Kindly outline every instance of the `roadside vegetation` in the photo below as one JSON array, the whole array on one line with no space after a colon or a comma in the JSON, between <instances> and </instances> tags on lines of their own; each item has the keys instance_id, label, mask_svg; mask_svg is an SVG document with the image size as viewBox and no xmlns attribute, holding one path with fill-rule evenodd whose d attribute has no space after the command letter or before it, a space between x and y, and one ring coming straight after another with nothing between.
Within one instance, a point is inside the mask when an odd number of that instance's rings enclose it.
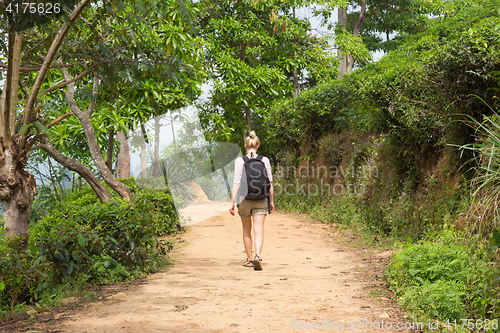
<instances>
[{"instance_id":1,"label":"roadside vegetation","mask_svg":"<svg viewBox=\"0 0 500 333\"><path fill-rule=\"evenodd\" d=\"M99 203L95 194L88 185L67 192L65 199L52 205L49 212L42 213L33 211L37 218L32 219L30 227L30 242L27 249L18 251L21 239L9 238L2 234L0 241L0 309L2 316L15 312L24 311L34 306L40 309L47 305L57 304L62 296L67 297L69 292L76 296L88 287L129 280L144 276L161 268L168 262L167 252L171 250L174 244L170 238L160 238L166 235L175 235L180 229L179 220L170 192L141 186L133 178L122 180L130 187L136 207L131 207L129 202L118 199L108 204ZM45 204L37 201L43 198L38 196L34 206Z\"/></svg>"},{"instance_id":2,"label":"roadside vegetation","mask_svg":"<svg viewBox=\"0 0 500 333\"><path fill-rule=\"evenodd\" d=\"M403 308L417 320L458 320L471 317L478 326L497 318L500 314L500 273L498 246L500 241L498 211L499 116L500 20L497 1L486 1L480 5L461 1L462 6L447 17L433 21L424 32L401 39L396 47L377 62L369 64L339 79L302 93L296 99L278 102L264 114L261 129L267 136L264 142L273 142L274 146L266 146L268 153L277 156L278 207L291 211L308 213L317 220L353 230L369 244L376 246L381 238L392 241L396 252L386 271L388 285Z\"/></svg>"}]
</instances>

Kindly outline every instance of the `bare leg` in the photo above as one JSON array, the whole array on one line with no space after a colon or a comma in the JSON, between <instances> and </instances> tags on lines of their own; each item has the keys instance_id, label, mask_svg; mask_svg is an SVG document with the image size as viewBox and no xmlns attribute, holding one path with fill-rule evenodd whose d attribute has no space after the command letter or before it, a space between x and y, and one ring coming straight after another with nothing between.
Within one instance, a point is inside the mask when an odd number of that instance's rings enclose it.
<instances>
[{"instance_id":1,"label":"bare leg","mask_svg":"<svg viewBox=\"0 0 500 333\"><path fill-rule=\"evenodd\" d=\"M255 236L254 243L255 241L255 252L260 258L261 254L263 245L264 237L264 223L266 215L253 215L253 220Z\"/></svg>"},{"instance_id":2,"label":"bare leg","mask_svg":"<svg viewBox=\"0 0 500 333\"><path fill-rule=\"evenodd\" d=\"M252 227L251 218L241 218L243 229L243 241L248 260L252 260L252 244L251 231Z\"/></svg>"}]
</instances>

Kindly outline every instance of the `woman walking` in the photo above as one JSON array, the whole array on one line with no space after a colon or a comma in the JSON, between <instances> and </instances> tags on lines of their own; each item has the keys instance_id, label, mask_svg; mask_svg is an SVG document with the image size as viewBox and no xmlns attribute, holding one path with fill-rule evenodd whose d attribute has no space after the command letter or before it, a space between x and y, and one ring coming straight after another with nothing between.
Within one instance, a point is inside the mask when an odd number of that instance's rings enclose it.
<instances>
[{"instance_id":1,"label":"woman walking","mask_svg":"<svg viewBox=\"0 0 500 333\"><path fill-rule=\"evenodd\" d=\"M247 257L246 261L243 265L246 267L254 267L255 270L262 270L261 257L264 238L264 223L266 215L274 211L273 190L272 177L270 163L268 158L257 154L260 141L253 130L245 140L246 155L236 159L230 211L231 215L235 216L235 203L238 207L238 213L241 218L243 229L243 241ZM252 226L252 216L253 218L255 255L252 261L252 238L251 234Z\"/></svg>"}]
</instances>

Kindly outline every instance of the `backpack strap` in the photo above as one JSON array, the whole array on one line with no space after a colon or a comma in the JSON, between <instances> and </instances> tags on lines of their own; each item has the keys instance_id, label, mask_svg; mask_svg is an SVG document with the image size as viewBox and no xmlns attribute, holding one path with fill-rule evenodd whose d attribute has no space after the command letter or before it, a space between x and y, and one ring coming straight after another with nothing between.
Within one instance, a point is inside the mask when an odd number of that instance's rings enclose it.
<instances>
[{"instance_id":1,"label":"backpack strap","mask_svg":"<svg viewBox=\"0 0 500 333\"><path fill-rule=\"evenodd\" d=\"M260 161L261 161L264 156L263 155L259 155L255 158Z\"/></svg>"}]
</instances>

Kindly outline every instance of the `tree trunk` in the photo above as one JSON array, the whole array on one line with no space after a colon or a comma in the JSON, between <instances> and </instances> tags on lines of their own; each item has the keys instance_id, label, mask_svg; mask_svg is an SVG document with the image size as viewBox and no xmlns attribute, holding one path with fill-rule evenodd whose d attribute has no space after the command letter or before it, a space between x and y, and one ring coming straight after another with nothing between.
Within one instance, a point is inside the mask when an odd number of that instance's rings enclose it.
<instances>
[{"instance_id":1,"label":"tree trunk","mask_svg":"<svg viewBox=\"0 0 500 333\"><path fill-rule=\"evenodd\" d=\"M340 61L339 68L339 78L352 71L354 63L354 56L351 54L344 54L341 49L338 49L338 57ZM353 29L353 36L358 36L362 25L366 17L367 0L360 0L361 10L356 23ZM347 9L338 8L338 22L345 30L347 27Z\"/></svg>"},{"instance_id":2,"label":"tree trunk","mask_svg":"<svg viewBox=\"0 0 500 333\"><path fill-rule=\"evenodd\" d=\"M362 25L366 17L366 14L367 0L361 0L361 10L356 23L353 29L353 35L355 36L359 36L359 33Z\"/></svg>"},{"instance_id":3,"label":"tree trunk","mask_svg":"<svg viewBox=\"0 0 500 333\"><path fill-rule=\"evenodd\" d=\"M22 46L22 34L15 33L13 56L12 81L10 88L10 110L5 110L9 112L10 116L9 122L10 126L10 134L12 137L15 133L15 124L17 112L17 104L19 87L21 54Z\"/></svg>"},{"instance_id":4,"label":"tree trunk","mask_svg":"<svg viewBox=\"0 0 500 333\"><path fill-rule=\"evenodd\" d=\"M159 175L159 161L160 141L160 117L155 117L155 145L154 149L153 166L152 174L153 178L157 178Z\"/></svg>"},{"instance_id":5,"label":"tree trunk","mask_svg":"<svg viewBox=\"0 0 500 333\"><path fill-rule=\"evenodd\" d=\"M109 170L112 172L113 153L114 143L114 135L115 133L113 129L109 131L108 140L107 153L106 160L106 164Z\"/></svg>"},{"instance_id":6,"label":"tree trunk","mask_svg":"<svg viewBox=\"0 0 500 333\"><path fill-rule=\"evenodd\" d=\"M106 165L96 140L95 138L94 129L91 123L90 118L83 116L85 117L79 118L82 125L90 150L92 158L99 172L103 178L105 182L125 200L126 200L133 204L133 199L130 191L128 187L124 184L115 179L113 175Z\"/></svg>"},{"instance_id":7,"label":"tree trunk","mask_svg":"<svg viewBox=\"0 0 500 333\"><path fill-rule=\"evenodd\" d=\"M248 107L243 107L243 110L244 112L247 125L247 130L251 131L251 120L250 111Z\"/></svg>"},{"instance_id":8,"label":"tree trunk","mask_svg":"<svg viewBox=\"0 0 500 333\"><path fill-rule=\"evenodd\" d=\"M140 148L140 157L141 163L140 170L140 174L142 178L147 178L148 175L147 170L147 163L146 148L146 144L145 140L142 140Z\"/></svg>"},{"instance_id":9,"label":"tree trunk","mask_svg":"<svg viewBox=\"0 0 500 333\"><path fill-rule=\"evenodd\" d=\"M293 70L293 88L294 90L293 94L293 98L296 98L298 95L298 70L296 66L295 66ZM297 18L296 17L296 9L294 5L293 7L293 19ZM297 56L295 50L294 52L294 60L296 63L297 59ZM295 44L297 42L295 38L294 41Z\"/></svg>"},{"instance_id":10,"label":"tree trunk","mask_svg":"<svg viewBox=\"0 0 500 333\"><path fill-rule=\"evenodd\" d=\"M231 198L231 187L229 183L227 174L224 168L224 166L222 166L221 169L226 186L227 191L228 195L228 198Z\"/></svg>"},{"instance_id":11,"label":"tree trunk","mask_svg":"<svg viewBox=\"0 0 500 333\"><path fill-rule=\"evenodd\" d=\"M17 134L12 137L14 143L10 146L4 146L3 140L0 140L0 199L3 204L4 211L5 233L10 236L15 236L19 235L25 239L24 248L27 248L28 234L31 208L36 187L35 178L24 170L24 166L28 157L25 151L19 149L20 134Z\"/></svg>"},{"instance_id":12,"label":"tree trunk","mask_svg":"<svg viewBox=\"0 0 500 333\"><path fill-rule=\"evenodd\" d=\"M361 10L356 23L353 29L353 36L359 36L359 33L362 25L366 17L366 14L367 0L361 0ZM348 73L352 71L353 66L354 62L354 58L352 54L349 54L348 56L347 69L346 67L347 73Z\"/></svg>"},{"instance_id":13,"label":"tree trunk","mask_svg":"<svg viewBox=\"0 0 500 333\"><path fill-rule=\"evenodd\" d=\"M6 90L7 84L7 80L5 80L4 83L4 90L3 88L2 93L0 96L0 133L4 133L5 131L5 123L4 119L6 114L4 111L6 108L6 104L5 106L6 101L6 97L7 89Z\"/></svg>"},{"instance_id":14,"label":"tree trunk","mask_svg":"<svg viewBox=\"0 0 500 333\"><path fill-rule=\"evenodd\" d=\"M4 213L5 233L10 236L20 236L24 238L23 248L27 248L28 244L28 234L31 208L34 197L34 193L36 184L33 176L23 169L28 158L27 152L19 146L21 138L21 134L15 134L15 121L18 96L19 74L20 62L22 46L22 35L18 34L14 31L8 34L8 61L7 76L4 88L0 102L0 183L0 199L3 205Z\"/></svg>"},{"instance_id":15,"label":"tree trunk","mask_svg":"<svg viewBox=\"0 0 500 333\"><path fill-rule=\"evenodd\" d=\"M172 133L173 142L174 148L174 155L177 152L175 136L174 121L172 114L172 110L170 110L171 127Z\"/></svg>"},{"instance_id":16,"label":"tree trunk","mask_svg":"<svg viewBox=\"0 0 500 333\"><path fill-rule=\"evenodd\" d=\"M52 184L55 193L55 197L56 201L61 202L62 200L62 195L60 195L58 189L57 191L58 186L58 184L62 191L62 187L58 179L57 181L56 181L53 170L53 167L51 162L49 158L48 160L49 176L50 176L49 179Z\"/></svg>"},{"instance_id":17,"label":"tree trunk","mask_svg":"<svg viewBox=\"0 0 500 333\"><path fill-rule=\"evenodd\" d=\"M347 57L340 48L337 50L337 54L339 61L339 72L338 77L340 78L344 76L347 72L347 65L348 61ZM346 29L347 23L347 8L343 9L342 8L338 8L338 24L342 26L345 30Z\"/></svg>"},{"instance_id":18,"label":"tree trunk","mask_svg":"<svg viewBox=\"0 0 500 333\"><path fill-rule=\"evenodd\" d=\"M7 67L7 74L0 104L1 115L0 116L0 132L3 137L5 145L10 145L12 136L15 134L15 124L18 94L21 53L22 47L22 34L16 33L14 24L8 34Z\"/></svg>"},{"instance_id":19,"label":"tree trunk","mask_svg":"<svg viewBox=\"0 0 500 333\"><path fill-rule=\"evenodd\" d=\"M119 144L118 155L117 153L116 174L116 178L130 178L130 149L129 140L123 130L117 133L116 139Z\"/></svg>"},{"instance_id":20,"label":"tree trunk","mask_svg":"<svg viewBox=\"0 0 500 333\"><path fill-rule=\"evenodd\" d=\"M346 72L349 73L352 71L354 62L355 60L353 55L348 53L347 58Z\"/></svg>"},{"instance_id":21,"label":"tree trunk","mask_svg":"<svg viewBox=\"0 0 500 333\"><path fill-rule=\"evenodd\" d=\"M91 154L95 165L106 183L124 199L132 203L133 201L131 193L127 186L120 182L116 180L111 172L106 165L99 148L97 142L95 138L94 129L89 118L83 117L80 120L84 129L85 135L87 139Z\"/></svg>"},{"instance_id":22,"label":"tree trunk","mask_svg":"<svg viewBox=\"0 0 500 333\"><path fill-rule=\"evenodd\" d=\"M107 189L93 173L86 167L78 161L65 156L58 151L51 143L48 137L45 135L42 136L43 142L39 146L49 154L55 160L62 165L70 170L78 173L81 177L85 179L95 192L101 202L111 201L113 199L110 193Z\"/></svg>"}]
</instances>

